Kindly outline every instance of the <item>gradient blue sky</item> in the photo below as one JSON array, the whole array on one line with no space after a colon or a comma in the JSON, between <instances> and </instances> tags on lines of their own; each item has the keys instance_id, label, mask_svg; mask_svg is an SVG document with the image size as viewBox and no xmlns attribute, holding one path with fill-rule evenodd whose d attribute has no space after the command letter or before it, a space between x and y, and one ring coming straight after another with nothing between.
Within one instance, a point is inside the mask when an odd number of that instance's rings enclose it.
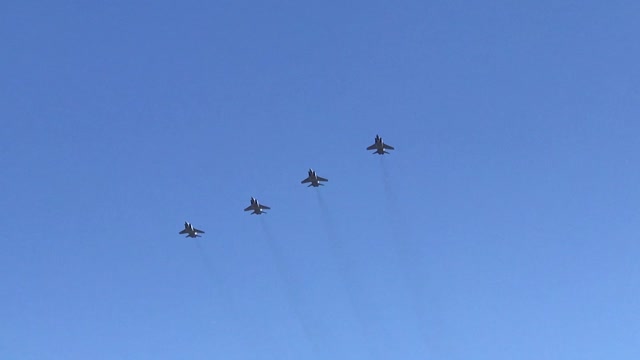
<instances>
[{"instance_id":1,"label":"gradient blue sky","mask_svg":"<svg viewBox=\"0 0 640 360\"><path fill-rule=\"evenodd\" d=\"M3 229L0 256L0 359L522 359L640 359L640 190L640 4L636 1L160 1L5 1L0 4L0 134L0 223ZM364 151L377 132L398 149L384 158ZM310 166L331 181L319 190L299 185ZM242 212L252 195L274 209L260 218ZM186 219L207 232L195 242L177 234Z\"/></svg>"}]
</instances>

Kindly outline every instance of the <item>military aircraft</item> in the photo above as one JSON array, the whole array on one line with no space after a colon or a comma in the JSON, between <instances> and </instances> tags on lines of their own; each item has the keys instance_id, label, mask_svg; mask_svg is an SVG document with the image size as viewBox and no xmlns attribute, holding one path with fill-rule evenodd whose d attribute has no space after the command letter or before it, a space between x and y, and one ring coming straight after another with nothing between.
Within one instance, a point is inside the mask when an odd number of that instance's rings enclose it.
<instances>
[{"instance_id":1,"label":"military aircraft","mask_svg":"<svg viewBox=\"0 0 640 360\"><path fill-rule=\"evenodd\" d=\"M377 150L372 154L378 154L382 155L386 153L386 154L390 154L385 150L394 150L394 147L384 143L383 139L378 135L376 135L374 144L368 147L367 146L367 150Z\"/></svg>"},{"instance_id":2,"label":"military aircraft","mask_svg":"<svg viewBox=\"0 0 640 360\"><path fill-rule=\"evenodd\" d=\"M316 172L312 169L309 169L307 178L301 181L302 184L311 182L310 183L309 187L314 186L312 187L324 186L324 184L321 184L320 181L324 181L324 182L328 181L328 179L317 176Z\"/></svg>"},{"instance_id":3,"label":"military aircraft","mask_svg":"<svg viewBox=\"0 0 640 360\"><path fill-rule=\"evenodd\" d=\"M244 209L244 211L248 211L252 210L254 211L250 214L255 214L259 215L266 212L262 211L265 209L270 209L270 207L260 204L258 200L252 197L251 198L251 205Z\"/></svg>"},{"instance_id":4,"label":"military aircraft","mask_svg":"<svg viewBox=\"0 0 640 360\"><path fill-rule=\"evenodd\" d=\"M188 222L184 222L184 229L178 233L181 234L187 234L186 238L187 237L195 238L198 237L202 237L198 234L204 233L204 231L194 228L193 225Z\"/></svg>"}]
</instances>

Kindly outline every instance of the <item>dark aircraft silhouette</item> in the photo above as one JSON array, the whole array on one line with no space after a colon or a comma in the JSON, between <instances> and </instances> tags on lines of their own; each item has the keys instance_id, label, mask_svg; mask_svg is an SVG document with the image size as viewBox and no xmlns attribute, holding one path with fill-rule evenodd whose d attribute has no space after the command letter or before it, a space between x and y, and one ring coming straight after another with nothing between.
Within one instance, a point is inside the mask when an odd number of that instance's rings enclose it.
<instances>
[{"instance_id":1,"label":"dark aircraft silhouette","mask_svg":"<svg viewBox=\"0 0 640 360\"><path fill-rule=\"evenodd\" d=\"M384 143L383 139L378 135L376 135L374 144L368 147L367 146L367 150L376 150L373 154L377 154L381 155L390 153L385 150L394 150L394 147Z\"/></svg>"},{"instance_id":2,"label":"dark aircraft silhouette","mask_svg":"<svg viewBox=\"0 0 640 360\"><path fill-rule=\"evenodd\" d=\"M309 169L307 178L301 181L302 184L311 182L310 183L309 187L314 186L312 187L324 186L324 184L321 184L320 181L324 181L324 182L328 181L328 179L317 176L316 172L312 169Z\"/></svg>"},{"instance_id":3,"label":"dark aircraft silhouette","mask_svg":"<svg viewBox=\"0 0 640 360\"><path fill-rule=\"evenodd\" d=\"M206 233L204 231L194 228L193 225L188 222L184 222L184 229L178 233L181 234L187 234L186 238L187 237L194 238L198 237L202 237L198 234L202 233Z\"/></svg>"},{"instance_id":4,"label":"dark aircraft silhouette","mask_svg":"<svg viewBox=\"0 0 640 360\"><path fill-rule=\"evenodd\" d=\"M251 205L244 209L244 211L248 211L252 210L254 211L250 214L255 214L259 215L266 212L262 211L265 209L270 209L270 207L260 204L256 198L251 197Z\"/></svg>"}]
</instances>

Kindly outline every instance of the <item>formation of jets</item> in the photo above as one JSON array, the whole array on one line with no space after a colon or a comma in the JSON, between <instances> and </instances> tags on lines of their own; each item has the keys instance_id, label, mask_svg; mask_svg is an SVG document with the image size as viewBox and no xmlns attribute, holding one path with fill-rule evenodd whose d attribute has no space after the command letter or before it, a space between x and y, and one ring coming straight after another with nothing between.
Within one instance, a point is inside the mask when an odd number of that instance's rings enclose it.
<instances>
[{"instance_id":1,"label":"formation of jets","mask_svg":"<svg viewBox=\"0 0 640 360\"><path fill-rule=\"evenodd\" d=\"M394 150L394 147L384 143L383 139L377 134L374 140L374 144L366 148L366 150L376 150L371 154L378 154L380 155L389 154L388 150ZM308 187L314 187L325 186L320 182L327 182L329 179L318 176L313 169L309 169L307 178L301 181L301 184L309 183ZM267 212L263 210L270 210L270 207L259 203L259 201L253 197L251 197L249 206L244 209L244 211L252 211L251 215L255 214L260 215ZM204 234L204 231L197 229L191 224L185 221L183 230L178 233L181 234L187 234L186 237L194 238L201 237L199 234Z\"/></svg>"}]
</instances>

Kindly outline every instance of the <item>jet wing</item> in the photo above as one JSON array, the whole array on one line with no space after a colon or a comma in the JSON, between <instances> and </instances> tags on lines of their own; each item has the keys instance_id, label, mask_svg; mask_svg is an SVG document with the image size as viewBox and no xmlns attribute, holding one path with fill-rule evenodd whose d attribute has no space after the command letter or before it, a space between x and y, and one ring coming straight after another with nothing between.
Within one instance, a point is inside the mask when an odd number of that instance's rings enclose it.
<instances>
[{"instance_id":1,"label":"jet wing","mask_svg":"<svg viewBox=\"0 0 640 360\"><path fill-rule=\"evenodd\" d=\"M367 150L372 150L376 149L376 144L374 144L368 147L367 146Z\"/></svg>"},{"instance_id":2,"label":"jet wing","mask_svg":"<svg viewBox=\"0 0 640 360\"><path fill-rule=\"evenodd\" d=\"M260 205L260 208L263 209L272 209L269 207L264 205Z\"/></svg>"},{"instance_id":3,"label":"jet wing","mask_svg":"<svg viewBox=\"0 0 640 360\"><path fill-rule=\"evenodd\" d=\"M328 179L321 177L318 176L317 179L319 181L328 181Z\"/></svg>"},{"instance_id":4,"label":"jet wing","mask_svg":"<svg viewBox=\"0 0 640 360\"><path fill-rule=\"evenodd\" d=\"M394 147L391 146L386 144L383 144L384 149L387 149L394 150Z\"/></svg>"},{"instance_id":5,"label":"jet wing","mask_svg":"<svg viewBox=\"0 0 640 360\"><path fill-rule=\"evenodd\" d=\"M178 233L180 234L185 234L189 231L187 229L183 229L183 230Z\"/></svg>"},{"instance_id":6,"label":"jet wing","mask_svg":"<svg viewBox=\"0 0 640 360\"><path fill-rule=\"evenodd\" d=\"M194 228L194 232L199 233L206 233L204 231Z\"/></svg>"},{"instance_id":7,"label":"jet wing","mask_svg":"<svg viewBox=\"0 0 640 360\"><path fill-rule=\"evenodd\" d=\"M301 184L307 183L312 181L311 178L312 177L307 177L307 178L301 181Z\"/></svg>"},{"instance_id":8,"label":"jet wing","mask_svg":"<svg viewBox=\"0 0 640 360\"><path fill-rule=\"evenodd\" d=\"M248 211L252 209L253 207L252 206L248 206L248 207L244 209L244 211Z\"/></svg>"}]
</instances>

